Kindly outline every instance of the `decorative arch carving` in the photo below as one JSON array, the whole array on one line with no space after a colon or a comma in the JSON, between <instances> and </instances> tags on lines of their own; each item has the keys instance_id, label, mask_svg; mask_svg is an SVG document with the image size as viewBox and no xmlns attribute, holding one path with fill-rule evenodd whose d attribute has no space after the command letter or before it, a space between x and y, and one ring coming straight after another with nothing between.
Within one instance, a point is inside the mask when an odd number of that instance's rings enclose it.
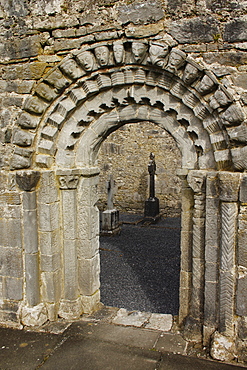
<instances>
[{"instance_id":1,"label":"decorative arch carving","mask_svg":"<svg viewBox=\"0 0 247 370\"><path fill-rule=\"evenodd\" d=\"M101 140L106 137L103 121L116 115L116 119L110 131L115 129L120 125L135 120L149 120L162 127L173 135L185 157L185 149L188 143L191 148L191 157L189 161L184 159L184 168L214 168L219 170L232 169L239 171L246 169L247 163L247 148L246 143L247 135L245 115L240 105L212 73L187 56L179 49L171 48L162 40L132 40L124 38L116 41L106 41L86 46L70 54L45 76L35 87L32 96L28 98L17 122L19 129L15 130L13 140L16 148L12 162L12 169L34 167L52 167L55 157L60 163L62 151L66 158L73 157L72 152L86 135L92 135L92 127L99 125L97 129ZM62 165L75 166L72 159ZM191 159L197 151L197 159ZM14 156L18 156L18 162Z\"/></svg>"}]
</instances>

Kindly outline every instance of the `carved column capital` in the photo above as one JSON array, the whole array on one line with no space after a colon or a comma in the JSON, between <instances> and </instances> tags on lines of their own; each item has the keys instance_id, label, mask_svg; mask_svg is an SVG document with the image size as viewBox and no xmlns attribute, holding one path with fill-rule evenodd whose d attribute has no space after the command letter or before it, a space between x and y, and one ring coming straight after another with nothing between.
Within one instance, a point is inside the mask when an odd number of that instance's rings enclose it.
<instances>
[{"instance_id":1,"label":"carved column capital","mask_svg":"<svg viewBox=\"0 0 247 370\"><path fill-rule=\"evenodd\" d=\"M69 171L65 171L57 173L57 177L59 184L59 188L63 190L69 190L76 189L78 185L80 177L80 174L78 173L73 172L73 169L72 171L68 170Z\"/></svg>"},{"instance_id":2,"label":"carved column capital","mask_svg":"<svg viewBox=\"0 0 247 370\"><path fill-rule=\"evenodd\" d=\"M37 185L40 178L40 172L36 171L27 170L23 171L18 171L16 174L16 181L21 190L23 190L29 192L33 191Z\"/></svg>"},{"instance_id":3,"label":"carved column capital","mask_svg":"<svg viewBox=\"0 0 247 370\"><path fill-rule=\"evenodd\" d=\"M195 193L200 194L206 193L205 192L206 188L205 185L206 181L206 176L207 172L202 170L191 170L188 175L187 178L188 183L189 185Z\"/></svg>"},{"instance_id":4,"label":"carved column capital","mask_svg":"<svg viewBox=\"0 0 247 370\"><path fill-rule=\"evenodd\" d=\"M218 173L219 184L220 198L223 201L230 202L234 202L238 201L239 195L240 185L242 177L242 173L238 173L223 171Z\"/></svg>"}]
</instances>

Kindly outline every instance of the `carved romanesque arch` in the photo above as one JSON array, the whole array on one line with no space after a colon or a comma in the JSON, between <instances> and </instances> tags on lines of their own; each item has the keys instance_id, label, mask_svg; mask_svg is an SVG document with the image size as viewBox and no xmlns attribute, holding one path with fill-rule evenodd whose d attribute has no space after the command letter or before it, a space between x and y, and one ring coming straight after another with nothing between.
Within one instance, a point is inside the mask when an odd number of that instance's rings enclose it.
<instances>
[{"instance_id":1,"label":"carved romanesque arch","mask_svg":"<svg viewBox=\"0 0 247 370\"><path fill-rule=\"evenodd\" d=\"M156 118L151 117L154 122L160 124L173 135L175 128L166 127L162 118L176 115L180 133L194 138L193 146L207 155L211 151L214 155L217 170L228 169L243 170L246 166L246 127L243 113L239 104L235 102L232 96L213 74L187 57L185 53L175 48L171 49L162 41L143 40L139 41L122 39L115 42L101 42L75 52L67 57L38 83L33 92L33 96L26 101L23 112L16 122L20 128L14 131L13 142L17 147L12 160L12 169L35 167L49 167L53 165L53 158L57 150L57 137L64 135L63 128L66 122L67 146L63 149L68 151L73 148L85 130L102 115L115 109L123 112L126 105L138 104L156 108ZM198 168L214 168L212 162L203 165L197 164ZM139 114L141 119L143 113L129 112L136 119L135 114ZM126 116L117 118L126 121Z\"/></svg>"},{"instance_id":2,"label":"carved romanesque arch","mask_svg":"<svg viewBox=\"0 0 247 370\"><path fill-rule=\"evenodd\" d=\"M239 197L239 189L243 176L242 172L247 168L246 124L245 117L240 105L212 73L177 49L169 47L164 40L138 40L122 39L115 42L110 41L89 45L68 56L38 82L17 120L17 127L13 132L12 143L16 146L11 163L11 170L20 170L19 178L31 176L25 169L37 170L42 174L37 191L39 201L37 222L40 226L40 240L41 258L35 262L36 274L26 283L27 303L33 307L42 301L47 309L46 318L58 315L67 318L74 318L85 312L91 312L99 302L98 212L95 206L97 199L97 184L99 171L95 162L99 146L108 135L122 125L131 122L150 121L168 131L174 138L182 154L182 167L179 172L183 182L182 197L182 218L180 300L180 322L185 321L185 327L201 337L203 326L205 341L217 329L229 335L234 335L234 302L236 279L234 275L236 248L238 208L244 198ZM62 256L63 266L51 271L41 270L47 257ZM27 258L32 257L29 250L30 238L26 232L27 247L25 251ZM59 248L54 252L54 235L56 231ZM42 279L41 289L39 292L38 272L40 268ZM47 246L44 253L42 243L45 234ZM18 180L25 192L30 190ZM32 295L33 288L37 290L35 300ZM53 191L46 191L52 183ZM52 286L51 291L46 290L48 286Z\"/></svg>"}]
</instances>

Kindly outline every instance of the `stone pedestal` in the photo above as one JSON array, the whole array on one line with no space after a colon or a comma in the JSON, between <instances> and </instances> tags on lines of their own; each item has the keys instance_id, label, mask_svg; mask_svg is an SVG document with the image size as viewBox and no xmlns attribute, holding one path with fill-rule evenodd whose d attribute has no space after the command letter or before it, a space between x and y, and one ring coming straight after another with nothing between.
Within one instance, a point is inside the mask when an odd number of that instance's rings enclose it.
<instances>
[{"instance_id":1,"label":"stone pedestal","mask_svg":"<svg viewBox=\"0 0 247 370\"><path fill-rule=\"evenodd\" d=\"M160 218L159 209L159 199L155 197L153 198L149 198L149 199L145 201L145 207L144 214L145 220L156 221Z\"/></svg>"},{"instance_id":2,"label":"stone pedestal","mask_svg":"<svg viewBox=\"0 0 247 370\"><path fill-rule=\"evenodd\" d=\"M115 209L111 209L113 210L107 210L103 212L102 212L101 216L102 220L101 225L101 235L115 235L119 233L120 232L119 219L119 211Z\"/></svg>"}]
</instances>

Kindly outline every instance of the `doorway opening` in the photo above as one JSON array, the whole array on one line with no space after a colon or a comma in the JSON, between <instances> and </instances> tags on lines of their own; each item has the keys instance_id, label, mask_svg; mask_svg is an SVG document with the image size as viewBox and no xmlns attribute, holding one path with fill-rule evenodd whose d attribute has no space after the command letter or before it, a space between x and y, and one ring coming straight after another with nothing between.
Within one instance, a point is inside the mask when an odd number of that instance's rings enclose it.
<instances>
[{"instance_id":1,"label":"doorway opening","mask_svg":"<svg viewBox=\"0 0 247 370\"><path fill-rule=\"evenodd\" d=\"M114 206L120 213L121 232L116 236L100 236L101 284L101 302L106 305L132 310L178 315L179 309L180 250L181 206L181 187L180 180L176 175L176 171L181 165L181 155L172 137L164 130L150 122L126 124L110 135L101 146L98 162L101 170L101 177L99 185L99 201L98 206L101 212L106 208L106 185L109 175L113 176L115 185ZM159 199L161 217L156 224L143 224L144 203L148 196L149 177L147 167L150 152L154 152L156 156L156 195Z\"/></svg>"}]
</instances>

